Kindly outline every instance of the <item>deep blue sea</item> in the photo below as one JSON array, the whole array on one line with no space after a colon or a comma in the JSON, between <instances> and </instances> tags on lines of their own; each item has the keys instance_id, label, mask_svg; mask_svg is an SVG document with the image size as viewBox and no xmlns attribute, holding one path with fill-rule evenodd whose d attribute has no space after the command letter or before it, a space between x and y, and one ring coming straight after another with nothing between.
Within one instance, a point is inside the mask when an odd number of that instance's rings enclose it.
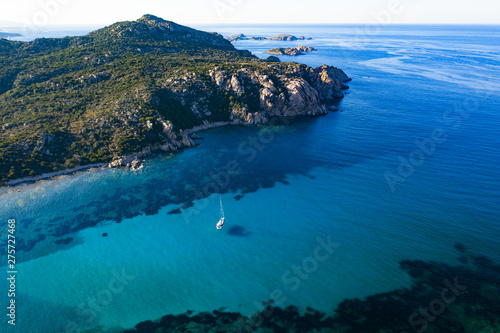
<instances>
[{"instance_id":1,"label":"deep blue sea","mask_svg":"<svg viewBox=\"0 0 500 333\"><path fill-rule=\"evenodd\" d=\"M206 26L198 27L226 35L241 33L251 36L271 36L281 33L310 36L313 40L296 42L240 41L234 45L264 58L269 48L307 44L319 50L299 57L281 56L281 61L296 61L312 66L333 65L343 69L352 79L345 97L338 106L341 111L314 118L298 118L264 127L224 127L200 133L199 147L171 155L151 156L140 171L100 169L0 190L0 215L5 221L0 237L7 238L7 219L16 219L18 332L60 332L92 329L130 328L141 321L192 311L210 311L221 308L248 314L258 310L260 302L279 296L280 305L310 306L331 313L341 301L410 286L410 276L398 267L401 260L412 259L457 264L459 255L454 246L460 242L471 251L500 263L500 26L386 26L368 30L363 26ZM219 192L224 205L226 225L220 232L214 227L219 218ZM2 283L2 309L7 301Z\"/></svg>"}]
</instances>

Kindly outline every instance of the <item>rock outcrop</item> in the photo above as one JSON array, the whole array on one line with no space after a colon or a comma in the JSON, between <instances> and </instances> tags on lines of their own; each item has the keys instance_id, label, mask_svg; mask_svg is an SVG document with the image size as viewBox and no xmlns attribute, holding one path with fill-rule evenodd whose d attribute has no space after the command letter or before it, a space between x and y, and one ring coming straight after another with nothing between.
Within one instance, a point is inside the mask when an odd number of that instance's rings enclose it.
<instances>
[{"instance_id":1,"label":"rock outcrop","mask_svg":"<svg viewBox=\"0 0 500 333\"><path fill-rule=\"evenodd\" d=\"M231 42L243 40L268 40L287 41L308 40L309 40L313 39L311 37L307 37L301 36L297 37L289 34L280 34L276 36L268 38L266 37L261 37L255 36L249 37L243 34L239 34L235 35L232 35L226 38Z\"/></svg>"},{"instance_id":2,"label":"rock outcrop","mask_svg":"<svg viewBox=\"0 0 500 333\"><path fill-rule=\"evenodd\" d=\"M316 51L318 50L312 47L300 46L299 46L295 48L298 49L296 50L303 52L309 52Z\"/></svg>"},{"instance_id":3,"label":"rock outcrop","mask_svg":"<svg viewBox=\"0 0 500 333\"><path fill-rule=\"evenodd\" d=\"M315 87L318 92L321 99L338 98L342 98L343 96L342 90L350 88L345 84L351 80L341 69L335 67L329 66L324 65L313 70L315 75L311 75L311 84Z\"/></svg>"},{"instance_id":4,"label":"rock outcrop","mask_svg":"<svg viewBox=\"0 0 500 333\"><path fill-rule=\"evenodd\" d=\"M314 69L305 65L294 63L282 63L275 56L262 60L249 52L237 49L221 35L197 30L150 15L145 15L138 20L119 22L82 36L59 38L43 38L28 42L17 42L0 39L0 62L4 65L0 79L0 117L3 121L0 125L0 141L4 143L0 152L0 184L16 179L69 170L82 166L103 163L112 167L129 167L135 170L141 169L142 158L156 151L176 151L183 148L196 146L192 136L194 131L227 124L257 125L266 123L275 116L319 115L327 112L328 101L343 97L342 89L346 89L347 75L337 68L325 66ZM269 39L283 41L306 39L284 34ZM312 52L312 48L298 47L295 52ZM234 39L268 39L238 35Z\"/></svg>"},{"instance_id":5,"label":"rock outcrop","mask_svg":"<svg viewBox=\"0 0 500 333\"><path fill-rule=\"evenodd\" d=\"M341 70L330 66L322 66L315 69L300 64L289 64L278 67L274 63L269 63L267 68L261 68L255 69L250 66L232 70L216 67L208 72L210 83L205 83L198 75L192 74L167 81L171 93L195 114L201 118L209 117L214 110L210 110L206 105L214 92L221 91L240 99L248 92L256 92L258 100L256 106L252 107L248 104L233 104L227 121L211 122L207 120L203 120L201 125L195 126L187 130L177 129L171 121L160 116L154 121L148 120L146 126L152 130L157 125L161 127L163 138L163 143L153 145L137 153L122 157L109 164L110 167L130 167L134 169L140 168L142 164L139 160L155 151L174 152L184 148L197 146L192 137L195 132L230 124L237 125L253 125L266 124L271 116L292 117L302 115L312 116L325 114L329 111L324 102L332 101L343 97L342 90L348 88L345 83L351 79ZM143 100L157 106L163 103L158 96L142 94ZM196 94L185 88L194 84L198 85Z\"/></svg>"},{"instance_id":6,"label":"rock outcrop","mask_svg":"<svg viewBox=\"0 0 500 333\"><path fill-rule=\"evenodd\" d=\"M140 152L121 157L110 163L108 167L129 167L133 170L139 170L142 166L141 159L155 151L173 152L184 148L197 146L190 135L200 131L229 124L238 125L253 125L266 124L270 117L291 117L303 115L314 116L329 113L325 102L332 101L343 97L342 90L349 88L346 84L350 79L343 71L337 68L325 65L314 69L309 67L297 64L289 64L282 68L277 68L271 63L268 68L253 69L249 67L245 67L232 71L217 67L209 71L210 84L203 84L201 78L196 75L188 75L168 82L180 84L179 88L171 88L171 92L188 107L188 99L191 106L196 105L197 115L202 118L211 115L211 110L204 106L214 91L220 90L236 97L245 95L246 91L258 92L258 103L257 108L252 108L247 104L233 104L228 121L214 122L204 120L201 125L195 126L188 130L176 129L172 122L160 116L154 121L148 121L146 126L152 130L156 124L161 125L164 142L147 147ZM190 85L199 82L198 94L192 95L192 91L182 87ZM145 101L156 101L157 96L144 96Z\"/></svg>"},{"instance_id":7,"label":"rock outcrop","mask_svg":"<svg viewBox=\"0 0 500 333\"><path fill-rule=\"evenodd\" d=\"M297 37L289 34L281 34L274 37L269 38L269 40L289 41L303 40L307 39L303 36L301 36ZM308 40L312 39L309 36Z\"/></svg>"},{"instance_id":8,"label":"rock outcrop","mask_svg":"<svg viewBox=\"0 0 500 333\"><path fill-rule=\"evenodd\" d=\"M324 103L325 101L343 98L342 90L349 88L346 84L350 79L342 70L329 66L322 66L315 69L298 65L289 65L285 71L278 72L274 77L260 71L253 71L248 68L241 69L236 74L230 75L219 67L210 72L210 76L215 84L226 91L238 93L242 91L244 81L249 91L259 91L259 110L250 110L247 105L235 105L231 112L230 120L234 123L251 125L258 124L264 124L268 121L269 117L278 116L316 115L328 113Z\"/></svg>"},{"instance_id":9,"label":"rock outcrop","mask_svg":"<svg viewBox=\"0 0 500 333\"><path fill-rule=\"evenodd\" d=\"M301 115L318 115L327 113L325 108L321 103L317 91L305 80L301 78L297 78L288 82L286 86L287 94L275 94L271 88L265 88L261 90L261 107L269 116L288 116L286 117Z\"/></svg>"},{"instance_id":10,"label":"rock outcrop","mask_svg":"<svg viewBox=\"0 0 500 333\"><path fill-rule=\"evenodd\" d=\"M306 52L318 51L317 50L316 48L303 46L297 46L299 47L289 48L276 48L266 51L266 53L268 53L276 55L289 55L293 56L302 55Z\"/></svg>"}]
</instances>

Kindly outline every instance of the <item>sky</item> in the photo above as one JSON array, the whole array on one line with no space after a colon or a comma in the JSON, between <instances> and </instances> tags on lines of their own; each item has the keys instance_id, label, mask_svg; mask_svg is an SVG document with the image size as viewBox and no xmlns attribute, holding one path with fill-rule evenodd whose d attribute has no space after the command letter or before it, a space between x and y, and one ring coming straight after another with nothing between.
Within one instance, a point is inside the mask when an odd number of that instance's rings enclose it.
<instances>
[{"instance_id":1,"label":"sky","mask_svg":"<svg viewBox=\"0 0 500 333\"><path fill-rule=\"evenodd\" d=\"M375 23L388 24L417 24L421 23L442 24L500 24L500 0L282 0L118 0L0 0L0 28L13 23L37 26L62 25L99 26L108 25L118 21L135 20L144 14L149 13L182 24L238 24L291 23L306 24L317 23L340 24L352 23L359 24Z\"/></svg>"}]
</instances>

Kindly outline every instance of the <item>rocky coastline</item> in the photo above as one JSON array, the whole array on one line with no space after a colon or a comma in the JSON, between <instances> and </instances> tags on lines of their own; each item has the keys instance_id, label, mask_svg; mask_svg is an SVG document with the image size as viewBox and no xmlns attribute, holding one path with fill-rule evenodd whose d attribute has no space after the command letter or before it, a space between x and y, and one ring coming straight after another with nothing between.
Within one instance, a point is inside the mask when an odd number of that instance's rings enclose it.
<instances>
[{"instance_id":1,"label":"rocky coastline","mask_svg":"<svg viewBox=\"0 0 500 333\"><path fill-rule=\"evenodd\" d=\"M233 75L216 66L209 74L213 82L220 88L240 94L245 92L243 81L251 82L259 87L259 95L260 107L258 112L250 112L246 106L235 106L231 112L230 121L210 122L205 120L201 125L177 132L171 122L161 118L157 120L163 127L163 132L166 138L165 142L147 146L140 151L122 156L109 163L101 163L84 165L69 169L28 177L8 181L5 185L12 186L28 182L35 182L41 180L74 173L78 171L95 168L117 168L126 167L134 171L140 170L144 166L142 159L155 153L176 152L183 149L197 146L193 138L197 132L228 125L238 125L249 126L266 124L270 117L292 117L301 115L310 116L324 115L331 111L336 111L335 107L327 107L326 102L342 99L344 95L342 91L349 88L345 83L351 80L341 69L326 65L313 69L304 67L297 64L293 69L298 75L291 79L285 75L279 78L285 91L279 92L275 85L268 75L258 72L254 72L244 68L235 75ZM195 101L192 107L197 109L198 105ZM155 100L156 96L149 96L148 99Z\"/></svg>"},{"instance_id":2,"label":"rocky coastline","mask_svg":"<svg viewBox=\"0 0 500 333\"><path fill-rule=\"evenodd\" d=\"M135 22L121 22L93 32L86 36L63 39L37 40L27 43L2 40L4 48L13 54L0 55L6 61L18 61L5 78L4 91L0 91L0 101L3 105L0 138L0 179L2 185L10 185L67 174L94 166L127 167L137 171L143 166L141 159L155 152L173 152L196 145L192 135L198 131L229 124L250 126L266 124L272 117L314 116L328 113L327 105L344 97L343 90L349 88L346 84L350 79L341 69L326 65L314 68L298 63L281 63L275 56L263 61L247 51L238 50L219 34L203 32L146 14ZM34 59L44 58L46 54L60 55L62 50L68 55L53 63L31 68ZM291 40L298 37L279 34L278 40ZM121 41L125 48L117 48L113 40ZM94 43L105 49L95 54ZM90 56L80 57L82 47ZM47 114L42 118L41 109ZM26 68L19 72L15 68Z\"/></svg>"},{"instance_id":3,"label":"rocky coastline","mask_svg":"<svg viewBox=\"0 0 500 333\"><path fill-rule=\"evenodd\" d=\"M269 50L265 52L270 54L277 55L287 55L294 56L303 55L308 52L318 51L317 50L316 48L303 46L297 46L299 47L289 48L274 48L270 50Z\"/></svg>"},{"instance_id":4,"label":"rocky coastline","mask_svg":"<svg viewBox=\"0 0 500 333\"><path fill-rule=\"evenodd\" d=\"M77 172L92 169L101 168L108 165L105 163L96 163L98 164L93 164L80 166L73 168L59 171L50 173L47 173L35 176L25 177L8 181L5 186L9 187L19 185L23 183L37 182L38 181L56 177L73 174Z\"/></svg>"},{"instance_id":5,"label":"rocky coastline","mask_svg":"<svg viewBox=\"0 0 500 333\"><path fill-rule=\"evenodd\" d=\"M264 40L285 41L310 40L312 39L311 37L299 36L295 36L288 34L280 34L276 36L272 37L267 37L251 36L247 36L243 34L238 34L236 35L232 35L227 37L228 40L232 42L236 41L245 40Z\"/></svg>"}]
</instances>

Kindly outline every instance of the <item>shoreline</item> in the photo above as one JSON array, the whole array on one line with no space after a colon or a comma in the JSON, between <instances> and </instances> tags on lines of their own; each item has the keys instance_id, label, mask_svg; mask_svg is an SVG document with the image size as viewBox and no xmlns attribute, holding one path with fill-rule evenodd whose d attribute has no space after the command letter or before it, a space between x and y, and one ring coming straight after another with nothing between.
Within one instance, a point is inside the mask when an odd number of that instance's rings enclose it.
<instances>
[{"instance_id":1,"label":"shoreline","mask_svg":"<svg viewBox=\"0 0 500 333\"><path fill-rule=\"evenodd\" d=\"M239 121L221 121L217 122L199 125L189 129L183 130L179 133L182 137L182 140L171 143L157 144L146 146L141 151L122 156L108 163L98 163L85 165L58 171L29 177L25 177L11 180L0 186L0 188L8 188L17 186L26 183L35 183L39 181L62 176L71 175L77 172L93 169L110 168L128 168L132 171L137 171L143 167L141 159L158 152L163 153L173 153L188 148L194 148L198 146L189 136L206 130L227 126L257 126L254 124L246 123ZM323 105L327 106L331 103L324 103ZM294 118L298 115L296 115L287 118ZM135 166L133 162L137 163Z\"/></svg>"},{"instance_id":2,"label":"shoreline","mask_svg":"<svg viewBox=\"0 0 500 333\"><path fill-rule=\"evenodd\" d=\"M71 175L77 172L93 169L114 168L123 167L135 160L151 155L152 153L160 151L165 153L168 152L175 152L187 148L193 148L197 145L181 145L175 149L168 149L163 145L156 144L144 147L141 151L122 156L109 163L97 163L79 166L72 168L43 174L34 176L20 178L11 180L0 186L0 188L8 188L27 183L35 183L39 181L62 176ZM185 138L191 139L187 136L206 130L231 125L241 125L233 122L215 122L196 126L190 129L185 130L180 134ZM112 164L117 161L123 161L122 164Z\"/></svg>"},{"instance_id":3,"label":"shoreline","mask_svg":"<svg viewBox=\"0 0 500 333\"><path fill-rule=\"evenodd\" d=\"M134 21L123 21L95 30L85 36L90 42L82 46L92 51L92 42L102 43L107 51L105 62L101 56L77 57L81 51L72 47L80 42L79 37L68 37L68 44L61 38L24 42L27 52L21 63L12 65L12 80L17 80L27 87L45 82L51 89L33 90L36 98L26 102L21 98L28 93L20 90L6 105L2 137L13 139L2 151L2 179L0 187L8 187L73 173L96 167L129 167L135 172L143 166L141 159L155 152L173 152L196 146L194 133L212 128L229 125L264 125L270 117L287 117L301 115L314 116L328 113L323 102L344 97L342 90L349 88L345 83L352 80L339 68L325 64L315 68L294 62L282 63L277 59L261 59L246 50L239 50L221 35L198 30L148 14ZM75 98L65 102L66 95L60 95L55 82L68 73L76 73L74 68L82 69L82 75L70 86L85 98L94 101L97 112L85 116L86 107ZM43 118L37 113L27 113L24 124L9 115L17 111L18 102L28 109L46 108L48 129L35 127L29 131L23 127L37 123ZM62 49L77 60L59 62L53 57L40 68L34 65L41 54L27 51L39 49L41 41L49 57ZM143 65L163 67L166 61L169 69L160 74L147 72L130 80L121 75L113 76L113 67L128 74L140 71ZM75 116L54 106L49 97L70 106L81 113ZM126 55L135 58L128 66L116 54L125 54L122 47L113 42L115 38L126 46ZM141 56L151 49L156 50L159 46L162 51L163 59ZM54 67L62 66L50 79L35 74ZM273 38L277 40L305 40L306 37L281 34ZM102 138L75 135L81 133L101 131L106 135ZM59 160L45 156L56 150L61 150ZM75 155L85 156L84 161L70 161ZM132 144L130 133L142 136ZM181 51L195 49L193 55L185 56ZM5 61L17 55L9 51L5 55ZM132 91L131 97L122 97L122 91ZM121 106L115 108L108 107L112 100ZM134 50L136 45L145 45L145 49ZM19 66L26 69L24 74L16 70ZM72 151L68 145L78 143ZM6 92L15 88L8 86ZM36 151L46 155L37 156ZM15 46L10 41L6 45ZM95 98L97 93L103 97Z\"/></svg>"},{"instance_id":4,"label":"shoreline","mask_svg":"<svg viewBox=\"0 0 500 333\"><path fill-rule=\"evenodd\" d=\"M235 121L220 121L196 126L192 128L181 131L182 140L176 142L176 145L166 143L162 145L157 144L144 147L141 151L122 156L108 163L98 163L85 165L58 171L29 177L25 177L11 180L0 186L0 188L8 188L17 186L26 183L35 183L39 181L62 176L71 175L77 172L93 169L114 168L128 168L132 171L137 171L142 168L141 159L157 152L164 153L173 153L188 148L196 148L197 146L189 136L206 130L227 126L254 126L256 125ZM141 165L135 169L133 165L133 161L138 161ZM297 116L292 116L291 119Z\"/></svg>"},{"instance_id":5,"label":"shoreline","mask_svg":"<svg viewBox=\"0 0 500 333\"><path fill-rule=\"evenodd\" d=\"M35 182L46 179L60 176L72 174L79 171L97 168L101 168L107 165L107 163L98 163L94 164L90 164L69 169L62 170L30 177L26 177L10 180L0 187L11 187L25 183L30 182Z\"/></svg>"}]
</instances>

